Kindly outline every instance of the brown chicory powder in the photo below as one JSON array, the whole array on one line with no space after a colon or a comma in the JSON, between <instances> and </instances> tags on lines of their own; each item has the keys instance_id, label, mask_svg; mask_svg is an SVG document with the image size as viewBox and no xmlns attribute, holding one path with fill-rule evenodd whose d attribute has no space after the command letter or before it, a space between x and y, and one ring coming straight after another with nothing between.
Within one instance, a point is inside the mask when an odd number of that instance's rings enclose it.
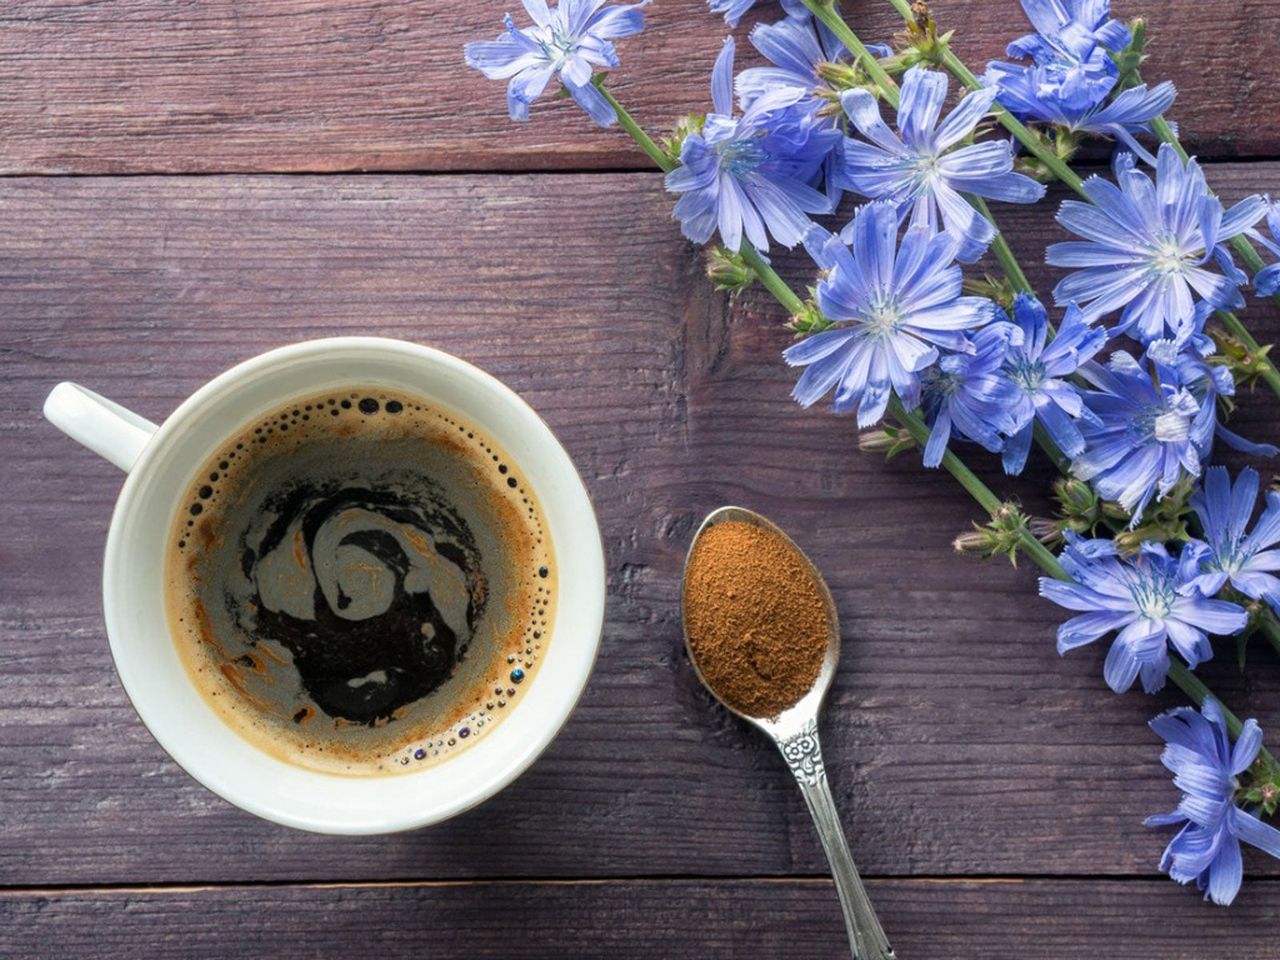
<instances>
[{"instance_id":1,"label":"brown chicory powder","mask_svg":"<svg viewBox=\"0 0 1280 960\"><path fill-rule=\"evenodd\" d=\"M811 688L820 671L827 646L829 622L821 588L792 544L771 531L736 519L711 526L697 541L688 565L684 589L684 618L691 653L709 687L719 698L743 714L771 719L796 703Z\"/></svg>"}]
</instances>

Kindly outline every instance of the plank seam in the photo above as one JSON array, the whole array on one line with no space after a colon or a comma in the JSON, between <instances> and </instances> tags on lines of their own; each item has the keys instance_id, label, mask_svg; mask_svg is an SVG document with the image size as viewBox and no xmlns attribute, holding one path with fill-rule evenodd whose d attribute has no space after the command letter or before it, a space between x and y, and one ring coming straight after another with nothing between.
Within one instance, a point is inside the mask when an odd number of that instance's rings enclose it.
<instances>
[{"instance_id":1,"label":"plank seam","mask_svg":"<svg viewBox=\"0 0 1280 960\"><path fill-rule=\"evenodd\" d=\"M311 178L338 177L440 177L464 175L474 177L501 177L592 174L605 175L647 173L656 175L660 172L650 165L571 166L535 168L499 168L449 167L434 169L407 168L401 169L361 169L305 170L285 168L255 169L231 168L216 170L175 171L171 170L135 170L115 172L77 172L55 173L16 170L0 171L0 180L78 180L188 177L197 178L240 177L288 177ZM1267 154L1244 156L1197 156L1198 163L1207 168L1219 165L1258 165L1280 162L1280 155ZM1108 171L1109 165L1103 161L1091 160L1072 167L1083 177Z\"/></svg>"},{"instance_id":2,"label":"plank seam","mask_svg":"<svg viewBox=\"0 0 1280 960\"><path fill-rule=\"evenodd\" d=\"M157 894L174 895L254 888L291 888L312 890L399 889L495 886L590 886L679 883L688 885L733 883L766 885L777 884L830 885L829 875L697 875L673 874L636 877L501 877L430 880L406 878L372 881L351 880L311 881L299 879L160 883L155 884L123 883L85 884L0 885L0 899L30 896L55 896L85 894ZM944 886L969 885L1023 885L1041 883L1115 883L1134 884L1165 880L1162 874L1095 875L1089 874L929 875L887 875L867 874L862 879L877 883L902 883ZM1280 877L1251 878L1249 886L1280 885Z\"/></svg>"}]
</instances>

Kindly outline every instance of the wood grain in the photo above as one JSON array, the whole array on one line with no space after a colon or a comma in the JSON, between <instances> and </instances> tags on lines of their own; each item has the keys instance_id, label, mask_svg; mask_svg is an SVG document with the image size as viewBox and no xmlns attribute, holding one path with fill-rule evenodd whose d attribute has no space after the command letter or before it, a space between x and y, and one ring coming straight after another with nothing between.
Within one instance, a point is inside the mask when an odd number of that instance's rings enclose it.
<instances>
[{"instance_id":1,"label":"wood grain","mask_svg":"<svg viewBox=\"0 0 1280 960\"><path fill-rule=\"evenodd\" d=\"M598 131L568 102L538 104L531 124L513 125L505 117L504 88L462 65L463 43L495 36L511 3L494 0L276 0L255 5L223 0L176 4L166 0L24 0L0 8L0 173L85 173L563 169L649 166L623 133ZM1174 112L1190 144L1207 155L1252 157L1280 155L1280 58L1275 56L1280 7L1262 0L1225 4L1181 0L1157 4L1116 0L1119 16L1148 15L1152 45L1148 76L1176 81L1182 93ZM682 114L707 110L710 68L727 27L699 0L665 0L650 7L648 31L620 46L624 65L611 83L620 98L656 135ZM936 11L944 26L958 28L954 49L976 68L1002 55L1007 41L1029 29L1016 0L937 0ZM847 14L865 40L887 40L901 24L885 0L850 0ZM738 32L743 65L756 59L745 40L749 19ZM764 2L758 15L773 20L779 8Z\"/></svg>"},{"instance_id":2,"label":"wood grain","mask_svg":"<svg viewBox=\"0 0 1280 960\"><path fill-rule=\"evenodd\" d=\"M710 703L685 663L678 635L678 576L690 533L707 510L729 501L762 510L791 532L827 573L843 619L844 657L823 727L829 771L859 861L870 874L1152 875L1166 834L1141 827L1142 818L1175 802L1146 721L1178 697L1113 696L1102 686L1100 649L1058 658L1051 640L1060 612L1035 598L1035 573L951 556L950 539L977 514L949 478L905 456L889 464L857 452L852 422L793 405L777 309L753 292L731 307L701 279L698 257L679 237L656 175L12 179L1 184L0 287L0 579L0 883L19 885L426 878L820 874L826 869L801 802L771 747ZM583 704L554 746L517 784L478 810L438 828L385 838L337 839L293 833L239 812L190 781L156 746L129 708L113 672L100 618L100 552L120 475L40 421L39 404L54 381L74 378L158 420L211 375L270 346L317 336L365 331L439 345L483 366L525 394L561 436L594 494L607 545L611 589L604 650ZM1258 669L1242 681L1225 653L1203 674L1240 712L1280 729L1277 658L1257 649ZM1280 163L1214 167L1211 179L1230 197L1247 188L1280 191ZM1044 209L999 211L1027 261L1057 232ZM1244 401L1237 426L1255 439L1280 440L1274 409L1261 395ZM972 461L1000 492L1041 503L1044 473L1010 483L985 455ZM1249 856L1248 873L1276 872L1277 863ZM797 283L806 279L799 256L781 259ZM1278 328L1266 310L1256 331L1266 341ZM1196 897L1168 888L1188 910Z\"/></svg>"},{"instance_id":3,"label":"wood grain","mask_svg":"<svg viewBox=\"0 0 1280 960\"><path fill-rule=\"evenodd\" d=\"M137 956L163 960L249 956L289 960L340 960L360 956L543 960L549 957L625 960L676 957L730 958L751 955L802 960L848 956L834 892L827 881L766 880L561 883L486 883L345 887L240 887L201 889L0 893L5 954L29 960ZM1103 956L1139 960L1274 960L1274 907L1280 883L1259 881L1229 910L1215 907L1167 881L1107 882L1024 881L947 882L873 881L869 888L900 960L1027 960L1094 960Z\"/></svg>"}]
</instances>

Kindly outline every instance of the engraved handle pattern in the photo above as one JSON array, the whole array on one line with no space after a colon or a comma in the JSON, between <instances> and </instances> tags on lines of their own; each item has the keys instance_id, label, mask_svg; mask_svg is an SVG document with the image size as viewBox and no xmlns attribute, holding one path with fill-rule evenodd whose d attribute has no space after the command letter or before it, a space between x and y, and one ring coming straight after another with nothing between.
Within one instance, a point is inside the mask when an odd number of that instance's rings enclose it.
<instances>
[{"instance_id":1,"label":"engraved handle pattern","mask_svg":"<svg viewBox=\"0 0 1280 960\"><path fill-rule=\"evenodd\" d=\"M815 720L810 720L800 733L779 741L779 746L788 765L796 779L802 786L816 784L825 777L825 769L818 739Z\"/></svg>"},{"instance_id":2,"label":"engraved handle pattern","mask_svg":"<svg viewBox=\"0 0 1280 960\"><path fill-rule=\"evenodd\" d=\"M866 892L851 855L827 781L815 720L809 721L799 733L778 740L779 747L800 788L813 819L831 867L845 921L854 960L894 960L895 956Z\"/></svg>"}]
</instances>

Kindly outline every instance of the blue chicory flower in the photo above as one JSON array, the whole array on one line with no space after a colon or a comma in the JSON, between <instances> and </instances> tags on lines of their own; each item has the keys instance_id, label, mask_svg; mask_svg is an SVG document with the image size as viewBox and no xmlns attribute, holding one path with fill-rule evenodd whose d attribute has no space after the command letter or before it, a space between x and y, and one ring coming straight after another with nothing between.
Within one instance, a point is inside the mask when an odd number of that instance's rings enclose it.
<instances>
[{"instance_id":1,"label":"blue chicory flower","mask_svg":"<svg viewBox=\"0 0 1280 960\"><path fill-rule=\"evenodd\" d=\"M1252 531L1247 532L1259 489L1259 475L1251 468L1243 468L1233 486L1226 467L1214 466L1207 470L1202 486L1193 495L1190 502L1200 522L1203 538L1192 539L1188 546L1196 556L1200 573L1186 586L1210 597L1218 594L1227 583L1243 594L1255 600L1264 600L1275 609L1280 609L1280 579L1274 575L1280 568L1280 550L1270 549L1280 542L1280 493L1268 491L1265 496L1266 507Z\"/></svg>"},{"instance_id":2,"label":"blue chicory flower","mask_svg":"<svg viewBox=\"0 0 1280 960\"><path fill-rule=\"evenodd\" d=\"M801 98L795 89L781 89L756 99L740 118L733 116L733 77L734 39L727 38L713 70L712 90L715 113L708 114L701 132L688 133L681 148L681 165L665 177L668 191L683 194L673 209L687 238L705 244L718 229L723 246L737 252L744 236L759 252L768 250L770 236L788 248L801 241L812 223L807 214L831 212L831 201L809 184L840 137L839 131L825 129L808 118L784 112Z\"/></svg>"},{"instance_id":3,"label":"blue chicory flower","mask_svg":"<svg viewBox=\"0 0 1280 960\"><path fill-rule=\"evenodd\" d=\"M605 6L605 0L563 0L555 7L548 6L547 0L521 0L534 25L517 29L509 13L504 19L506 31L495 40L470 42L464 47L465 62L491 79L511 79L508 88L509 114L512 120L525 121L529 119L529 105L541 95L553 76L558 77L564 88L600 127L612 125L617 113L592 82L595 67L615 67L620 64L612 41L640 33L644 27L642 8L649 0L621 6Z\"/></svg>"},{"instance_id":4,"label":"blue chicory flower","mask_svg":"<svg viewBox=\"0 0 1280 960\"><path fill-rule=\"evenodd\" d=\"M1109 101L1102 100L1082 108L1068 107L1061 98L1045 93L1057 89L1043 80L1043 67L995 62L989 65L983 82L997 89L999 102L1024 122L1039 122L1059 126L1072 133L1085 133L1115 138L1151 165L1157 162L1135 137L1139 133L1150 133L1150 121L1170 109L1176 97L1176 87L1167 81L1150 88L1144 84L1125 89Z\"/></svg>"},{"instance_id":5,"label":"blue chicory flower","mask_svg":"<svg viewBox=\"0 0 1280 960\"><path fill-rule=\"evenodd\" d=\"M1098 45L1114 53L1122 50L1132 41L1131 33L1125 24L1111 18L1110 0L1020 0L1024 12L1037 32L1023 37L1010 44L1009 56L1035 57L1045 55L1047 45L1054 53L1079 58Z\"/></svg>"},{"instance_id":6,"label":"blue chicory flower","mask_svg":"<svg viewBox=\"0 0 1280 960\"><path fill-rule=\"evenodd\" d=\"M1022 329L1007 321L991 322L971 336L969 351L946 354L922 376L924 408L932 430L922 456L925 467L936 467L941 463L954 426L958 437L976 442L992 452L999 452L1004 446L1004 436L1015 432L1019 428L1013 412L1019 401L1019 390L1005 374L1004 362L1011 345L1022 343Z\"/></svg>"},{"instance_id":7,"label":"blue chicory flower","mask_svg":"<svg viewBox=\"0 0 1280 960\"><path fill-rule=\"evenodd\" d=\"M792 91L797 98L780 112L784 115L768 121L772 127L796 127L802 132L808 127L833 131L840 127L838 98L820 72L828 64L849 63L853 56L824 24L808 16L793 15L776 22L757 24L751 31L750 42L772 65L743 69L736 78L735 87L741 108L747 112L763 98L785 91ZM821 176L831 209L837 206L842 195L834 174L838 151L834 149L825 156ZM868 45L874 56L889 56L892 50L884 45ZM843 138L833 137L829 142L834 146Z\"/></svg>"},{"instance_id":8,"label":"blue chicory flower","mask_svg":"<svg viewBox=\"0 0 1280 960\"><path fill-rule=\"evenodd\" d=\"M1275 256L1280 257L1280 202L1273 201L1268 197L1266 201L1266 212L1265 217L1271 236L1270 240L1255 230L1248 231L1249 236L1267 249ZM1254 278L1254 286L1259 296L1270 297L1280 293L1280 262L1262 268Z\"/></svg>"},{"instance_id":9,"label":"blue chicory flower","mask_svg":"<svg viewBox=\"0 0 1280 960\"><path fill-rule=\"evenodd\" d=\"M1159 152L1156 183L1136 168L1131 153L1119 153L1113 168L1118 185L1095 176L1086 181L1084 189L1093 203L1064 200L1057 217L1058 223L1086 240L1055 243L1048 248L1045 261L1054 266L1081 268L1063 278L1054 289L1055 303L1078 302L1091 322L1123 306L1124 310L1116 333L1135 327L1143 343L1169 335L1181 340L1194 332L1197 293L1213 310L1243 306L1238 287L1248 279L1234 265L1224 242L1249 230L1263 214L1265 201L1257 195L1244 199L1224 213L1222 204L1210 193L1199 165L1193 160L1184 164L1172 147L1164 143ZM1225 275L1205 268L1215 258Z\"/></svg>"},{"instance_id":10,"label":"blue chicory flower","mask_svg":"<svg viewBox=\"0 0 1280 960\"><path fill-rule=\"evenodd\" d=\"M1132 516L1136 526L1152 497L1163 497L1184 475L1199 476L1201 463L1209 454L1216 422L1213 398L1201 399L1181 384L1155 380L1147 369L1126 353L1116 352L1106 367L1091 362L1080 367L1080 375L1097 389L1082 392L1082 399L1093 416L1078 422L1086 448L1072 461L1071 474L1090 483L1104 499L1118 501Z\"/></svg>"},{"instance_id":11,"label":"blue chicory flower","mask_svg":"<svg viewBox=\"0 0 1280 960\"><path fill-rule=\"evenodd\" d=\"M800 404L810 406L834 389L833 411L857 411L859 427L870 426L883 416L893 390L909 410L919 405L921 392L920 374L938 360L938 346L955 352L972 349L963 331L983 326L993 318L995 306L986 298L962 296L962 273L954 263L955 239L923 226L908 228L899 248L897 211L890 204L872 203L860 208L851 226L852 250L840 239L816 227L805 240L812 257L826 271L817 288L817 304L835 326L791 346L783 355L789 365L806 367L792 394Z\"/></svg>"},{"instance_id":12,"label":"blue chicory flower","mask_svg":"<svg viewBox=\"0 0 1280 960\"><path fill-rule=\"evenodd\" d=\"M940 225L958 241L958 259L972 263L985 251L995 236L995 227L960 194L964 193L1015 203L1034 203L1044 195L1045 186L1013 170L1013 156L1009 140L988 140L961 146L988 112L997 94L993 88L970 92L940 124L938 120L948 91L947 75L916 66L907 71L902 83L896 133L884 122L875 96L865 89L851 89L841 94L841 103L850 120L869 143L846 137L837 169L838 183L867 197L893 203L903 216L909 211L913 224Z\"/></svg>"},{"instance_id":13,"label":"blue chicory flower","mask_svg":"<svg viewBox=\"0 0 1280 960\"><path fill-rule=\"evenodd\" d=\"M1110 0L1022 0L1023 9L1036 32L1018 39L1009 45L1007 52L1010 57L1031 59L1037 69L1036 92L1038 98L1052 101L1071 111L1083 111L1102 103L1118 80L1118 68L1111 54L1122 51L1133 39L1125 24L1110 18Z\"/></svg>"},{"instance_id":14,"label":"blue chicory flower","mask_svg":"<svg viewBox=\"0 0 1280 960\"><path fill-rule=\"evenodd\" d=\"M1004 448L1003 465L1006 473L1017 474L1024 468L1032 439L1035 422L1041 423L1050 438L1067 457L1076 458L1084 451L1085 441L1075 420L1083 418L1098 426L1095 415L1085 406L1077 387L1067 379L1101 350L1107 339L1106 331L1089 325L1074 305L1069 306L1056 337L1048 343L1048 318L1044 307L1033 294L1022 293L1015 299L1012 321L1022 330L1021 342L1011 343L1005 362L1006 375L1019 391L1011 412L1018 426L1008 437Z\"/></svg>"},{"instance_id":15,"label":"blue chicory flower","mask_svg":"<svg viewBox=\"0 0 1280 960\"><path fill-rule=\"evenodd\" d=\"M1079 614L1062 624L1057 631L1057 649L1060 654L1090 643L1111 632L1117 632L1104 663L1104 679L1115 693L1127 691L1140 676L1145 691L1152 694L1164 686L1169 664L1168 648L1170 644L1192 668L1212 657L1212 647L1205 633L1224 635L1240 632L1248 622L1246 612L1237 604L1205 597L1195 590L1182 590L1196 574L1195 558L1184 553L1180 560L1173 558L1162 544L1144 542L1136 556L1122 557L1113 541L1105 539L1084 539L1067 530L1067 545L1059 559L1072 581L1040 578L1040 596Z\"/></svg>"},{"instance_id":16,"label":"blue chicory flower","mask_svg":"<svg viewBox=\"0 0 1280 960\"><path fill-rule=\"evenodd\" d=\"M825 64L846 64L852 62L852 55L825 24L808 16L792 15L776 22L757 24L750 33L750 42L772 65L743 69L737 77L735 87L744 110L761 97L781 89L794 88L803 96L797 103L817 108L829 107L837 97L819 71ZM875 57L889 56L893 51L886 45L868 44L867 48ZM831 123L835 126L837 119L833 110L829 114Z\"/></svg>"},{"instance_id":17,"label":"blue chicory flower","mask_svg":"<svg viewBox=\"0 0 1280 960\"><path fill-rule=\"evenodd\" d=\"M1128 27L1110 18L1109 0L1023 0L1024 10L1039 32L1019 39L1008 47L1009 56L1030 59L1031 63L990 62L984 81L999 90L999 101L1021 120L1057 125L1073 133L1090 133L1115 137L1152 165L1156 160L1134 139L1138 132L1150 132L1150 121L1170 108L1177 90L1168 82L1149 88L1144 84L1121 91L1111 98L1120 76L1113 54L1122 50L1132 40Z\"/></svg>"},{"instance_id":18,"label":"blue chicory flower","mask_svg":"<svg viewBox=\"0 0 1280 960\"><path fill-rule=\"evenodd\" d=\"M1194 881L1216 905L1229 905L1237 896L1243 877L1240 842L1249 843L1273 857L1280 858L1280 830L1261 821L1255 813L1236 804L1237 778L1249 768L1262 749L1262 732L1255 719L1246 720L1233 747L1221 707L1212 699L1206 700L1199 713L1189 707L1176 708L1158 716L1149 725L1166 743L1160 762L1174 774L1174 784L1182 795L1175 811L1150 817L1144 822L1149 826L1182 825L1161 856L1160 868L1182 885Z\"/></svg>"},{"instance_id":19,"label":"blue chicory flower","mask_svg":"<svg viewBox=\"0 0 1280 960\"><path fill-rule=\"evenodd\" d=\"M758 0L708 0L708 6L711 13L723 14L726 23L732 27L737 27L741 19L755 4ZM781 0L781 4L787 14L791 16L808 17L811 12L800 0Z\"/></svg>"}]
</instances>

